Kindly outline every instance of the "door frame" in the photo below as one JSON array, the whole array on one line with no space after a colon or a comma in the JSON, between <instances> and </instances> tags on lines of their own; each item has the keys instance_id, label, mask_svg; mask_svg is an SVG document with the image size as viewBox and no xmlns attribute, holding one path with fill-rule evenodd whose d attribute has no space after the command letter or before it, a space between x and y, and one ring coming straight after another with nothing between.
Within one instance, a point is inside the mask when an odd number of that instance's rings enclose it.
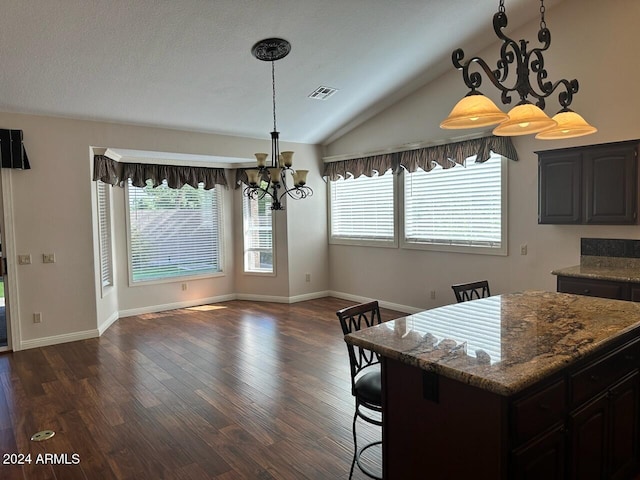
<instances>
[{"instance_id":1,"label":"door frame","mask_svg":"<svg viewBox=\"0 0 640 480\"><path fill-rule=\"evenodd\" d=\"M5 274L6 279L5 286L5 312L7 324L8 342L6 350L21 351L21 337L19 301L18 302L17 262L16 245L14 231L14 211L12 189L12 179L13 173L11 169L0 169L1 211L1 216L0 221L2 225L2 241L3 249L2 254L7 260L7 268Z\"/></svg>"}]
</instances>

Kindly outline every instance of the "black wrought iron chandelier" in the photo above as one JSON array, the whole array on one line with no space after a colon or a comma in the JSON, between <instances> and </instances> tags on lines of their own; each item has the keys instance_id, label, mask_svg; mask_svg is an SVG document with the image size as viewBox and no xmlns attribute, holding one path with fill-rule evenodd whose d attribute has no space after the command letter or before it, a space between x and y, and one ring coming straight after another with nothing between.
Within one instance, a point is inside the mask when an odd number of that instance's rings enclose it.
<instances>
[{"instance_id":1,"label":"black wrought iron chandelier","mask_svg":"<svg viewBox=\"0 0 640 480\"><path fill-rule=\"evenodd\" d=\"M450 114L441 124L441 128L450 129L472 128L500 124L492 130L495 135L513 136L537 133L537 139L559 139L575 137L594 133L598 130L589 124L579 115L569 108L579 88L578 80L561 79L553 83L547 80L548 74L544 64L543 52L549 48L551 41L550 32L546 25L544 0L540 0L540 27L538 37L541 47L527 50L528 41L522 40L517 42L506 36L502 31L507 25L504 0L500 0L498 12L493 16L493 27L497 36L502 42L497 68L493 71L482 58L474 57L463 63L464 53L462 49L456 49L452 54L453 66L462 71L464 83L471 91L456 104ZM500 90L502 103L506 105L511 103L511 93L518 93L520 102L506 114L499 109L493 102L478 91L482 83L481 71L469 71L474 64L478 65L493 85ZM561 109L553 118L549 118L544 112L546 98L559 89L558 99ZM535 106L528 98L535 99ZM510 73L515 69L515 80L514 75ZM530 77L535 76L533 83ZM512 82L511 86L506 82Z\"/></svg>"},{"instance_id":2,"label":"black wrought iron chandelier","mask_svg":"<svg viewBox=\"0 0 640 480\"><path fill-rule=\"evenodd\" d=\"M271 210L284 210L281 200L286 195L294 199L302 199L312 195L313 191L306 183L308 170L296 170L292 168L294 152L288 151L280 152L279 143L279 134L276 123L276 99L275 76L275 62L289 54L291 47L288 41L277 38L270 38L257 42L252 48L252 54L259 60L271 62L272 70L273 127L271 134L272 141L270 166L267 166L268 153L256 153L257 169L246 170L248 183L243 192L249 198L255 200L263 199L267 195L271 197ZM287 185L287 172L292 175L293 183L291 187Z\"/></svg>"}]
</instances>

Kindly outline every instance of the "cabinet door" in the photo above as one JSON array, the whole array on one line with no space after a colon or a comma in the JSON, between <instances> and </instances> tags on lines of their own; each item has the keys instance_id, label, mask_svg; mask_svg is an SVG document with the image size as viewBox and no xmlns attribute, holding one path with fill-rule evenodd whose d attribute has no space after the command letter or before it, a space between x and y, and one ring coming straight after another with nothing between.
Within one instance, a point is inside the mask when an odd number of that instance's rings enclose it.
<instances>
[{"instance_id":1,"label":"cabinet door","mask_svg":"<svg viewBox=\"0 0 640 480\"><path fill-rule=\"evenodd\" d=\"M575 480L600 480L605 478L607 457L608 413L609 402L606 394L603 394L570 416L570 473L569 478Z\"/></svg>"},{"instance_id":2,"label":"cabinet door","mask_svg":"<svg viewBox=\"0 0 640 480\"><path fill-rule=\"evenodd\" d=\"M582 167L581 156L580 152L565 152L539 153L539 173L538 184L539 188L538 223L543 224L564 224L581 223L581 171Z\"/></svg>"},{"instance_id":3,"label":"cabinet door","mask_svg":"<svg viewBox=\"0 0 640 480\"><path fill-rule=\"evenodd\" d=\"M585 223L596 224L633 224L637 222L637 169L636 144L629 145L609 146L600 146L583 150L584 171L585 211Z\"/></svg>"},{"instance_id":4,"label":"cabinet door","mask_svg":"<svg viewBox=\"0 0 640 480\"><path fill-rule=\"evenodd\" d=\"M565 465L565 431L563 426L559 426L539 438L530 442L513 453L514 478L518 480L559 480L564 479Z\"/></svg>"},{"instance_id":5,"label":"cabinet door","mask_svg":"<svg viewBox=\"0 0 640 480\"><path fill-rule=\"evenodd\" d=\"M611 427L610 438L609 479L629 479L637 464L637 448L639 384L640 374L636 371L619 382L610 389L610 423Z\"/></svg>"},{"instance_id":6,"label":"cabinet door","mask_svg":"<svg viewBox=\"0 0 640 480\"><path fill-rule=\"evenodd\" d=\"M630 300L636 302L640 302L640 285L634 284L632 284L630 288Z\"/></svg>"}]
</instances>

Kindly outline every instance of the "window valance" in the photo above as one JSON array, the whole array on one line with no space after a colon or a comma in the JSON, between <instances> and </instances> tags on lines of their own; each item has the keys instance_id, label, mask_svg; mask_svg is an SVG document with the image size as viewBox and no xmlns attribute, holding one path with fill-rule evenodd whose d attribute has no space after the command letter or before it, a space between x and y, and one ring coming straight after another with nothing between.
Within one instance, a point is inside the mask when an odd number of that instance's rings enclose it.
<instances>
[{"instance_id":1,"label":"window valance","mask_svg":"<svg viewBox=\"0 0 640 480\"><path fill-rule=\"evenodd\" d=\"M94 171L93 180L116 186L124 187L127 179L131 178L133 186L144 187L147 180L151 180L153 187L160 186L165 179L169 188L180 189L186 184L198 189L198 183L203 183L205 190L213 189L217 185L227 186L227 182L224 169L220 168L167 165L132 163L120 163L104 155L94 155Z\"/></svg>"},{"instance_id":2,"label":"window valance","mask_svg":"<svg viewBox=\"0 0 640 480\"><path fill-rule=\"evenodd\" d=\"M481 138L405 151L400 153L400 164L410 172L414 172L419 168L429 171L439 164L443 169L450 168L458 164L464 165L465 159L472 156L476 156L476 163L483 163L489 159L492 151L497 154L515 161L519 158L510 137L488 136Z\"/></svg>"},{"instance_id":3,"label":"window valance","mask_svg":"<svg viewBox=\"0 0 640 480\"><path fill-rule=\"evenodd\" d=\"M0 129L0 150L1 164L2 168L31 169L25 148L23 144L23 134L22 130L16 130Z\"/></svg>"},{"instance_id":4,"label":"window valance","mask_svg":"<svg viewBox=\"0 0 640 480\"><path fill-rule=\"evenodd\" d=\"M370 177L376 173L382 175L389 169L396 170L398 162L398 154L395 153L377 155L326 163L324 169L323 175L326 179L334 181L341 177L346 179L349 174L356 178L362 175Z\"/></svg>"},{"instance_id":5,"label":"window valance","mask_svg":"<svg viewBox=\"0 0 640 480\"><path fill-rule=\"evenodd\" d=\"M510 137L489 136L480 138L445 144L385 154L369 156L326 163L323 175L327 180L337 180L352 175L357 178L361 175L371 176L377 172L382 174L391 168L395 172L400 166L412 173L419 168L430 172L437 164L447 169L458 164L464 164L465 159L472 156L476 156L476 163L482 163L489 159L492 151L512 160L519 159Z\"/></svg>"}]
</instances>

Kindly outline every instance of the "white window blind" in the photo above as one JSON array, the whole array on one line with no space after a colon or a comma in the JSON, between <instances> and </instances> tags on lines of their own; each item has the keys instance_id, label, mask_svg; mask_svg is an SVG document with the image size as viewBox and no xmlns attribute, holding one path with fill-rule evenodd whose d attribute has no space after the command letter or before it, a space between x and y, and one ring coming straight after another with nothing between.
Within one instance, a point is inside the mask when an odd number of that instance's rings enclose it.
<instances>
[{"instance_id":1,"label":"white window blind","mask_svg":"<svg viewBox=\"0 0 640 480\"><path fill-rule=\"evenodd\" d=\"M161 186L153 188L149 185L143 188L134 187L129 179L128 186L128 200L130 273L132 282L155 281L165 279L177 279L181 277L205 276L220 272L222 255L219 198L217 189L204 190L202 182L197 190L187 185L180 189L169 189L164 181Z\"/></svg>"},{"instance_id":2,"label":"white window blind","mask_svg":"<svg viewBox=\"0 0 640 480\"><path fill-rule=\"evenodd\" d=\"M111 229L110 202L110 194L109 185L99 181L96 182L97 194L98 218L99 240L100 269L102 288L113 285L113 263L112 252Z\"/></svg>"},{"instance_id":3,"label":"white window blind","mask_svg":"<svg viewBox=\"0 0 640 480\"><path fill-rule=\"evenodd\" d=\"M405 175L404 190L404 242L411 243L469 246L476 247L501 248L503 243L503 211L502 158L493 154L490 159L483 163L475 163L473 157L467 159L466 167L459 165L446 170L439 166L428 172L421 170Z\"/></svg>"},{"instance_id":4,"label":"white window blind","mask_svg":"<svg viewBox=\"0 0 640 480\"><path fill-rule=\"evenodd\" d=\"M389 243L395 242L394 198L394 177L390 170L383 175L368 177L363 175L357 178L352 177L330 182L330 192L331 240L374 241Z\"/></svg>"},{"instance_id":5,"label":"white window blind","mask_svg":"<svg viewBox=\"0 0 640 480\"><path fill-rule=\"evenodd\" d=\"M271 207L271 197L267 196L258 200L252 200L243 194L243 221L244 243L244 272L274 273L273 252L273 228L272 221L273 217ZM264 181L262 187L266 189L266 184Z\"/></svg>"}]
</instances>

